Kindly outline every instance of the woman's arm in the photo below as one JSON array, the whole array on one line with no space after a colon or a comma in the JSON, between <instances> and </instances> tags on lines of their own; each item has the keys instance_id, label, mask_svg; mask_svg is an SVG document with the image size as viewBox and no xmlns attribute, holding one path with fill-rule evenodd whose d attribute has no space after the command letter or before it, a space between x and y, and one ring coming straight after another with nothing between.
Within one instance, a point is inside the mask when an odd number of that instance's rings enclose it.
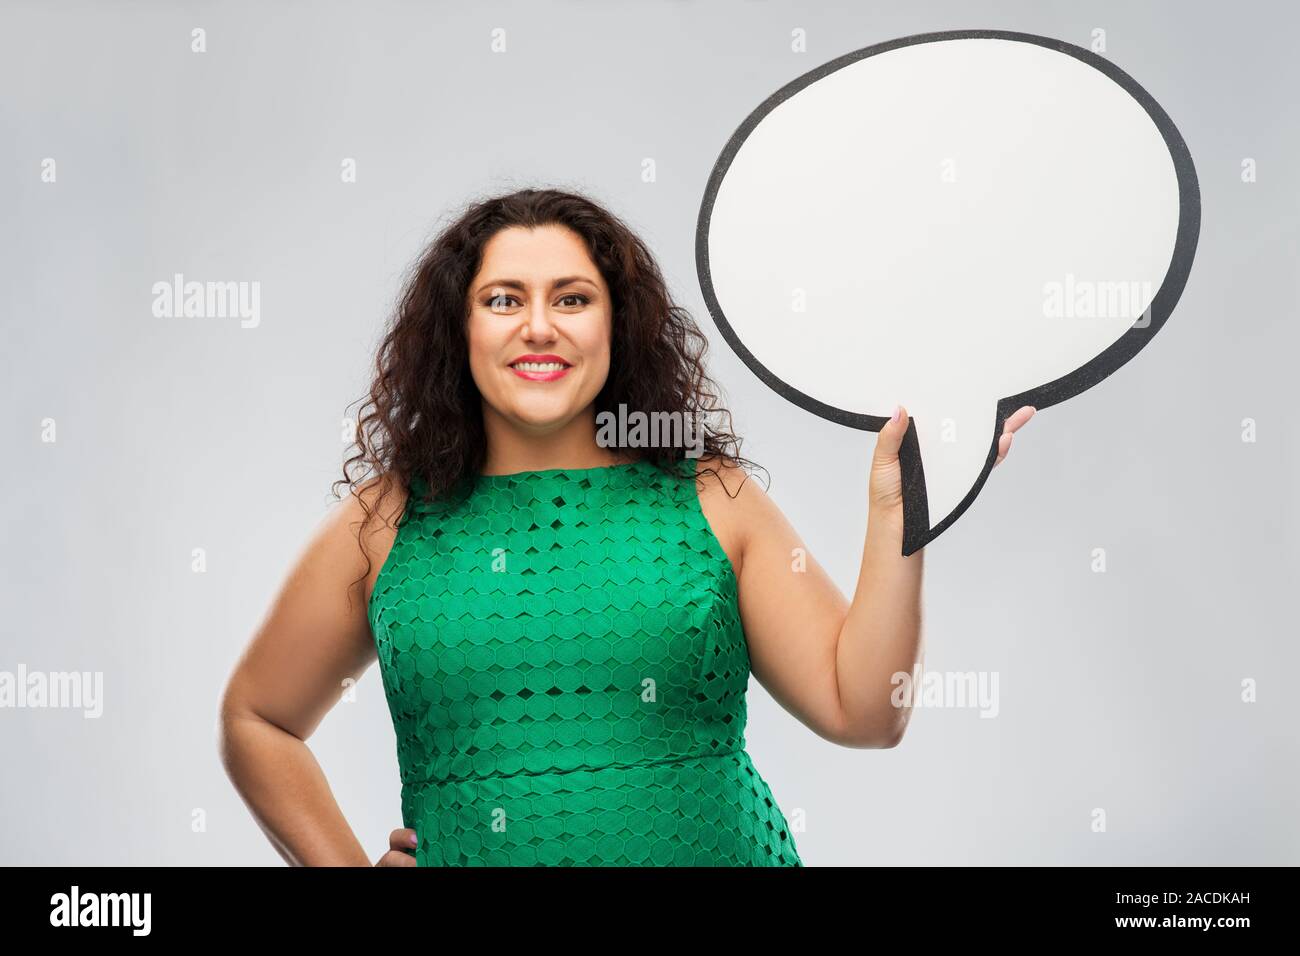
<instances>
[{"instance_id":1,"label":"woman's arm","mask_svg":"<svg viewBox=\"0 0 1300 956\"><path fill-rule=\"evenodd\" d=\"M343 693L345 679L357 680L377 657L367 615L367 597L395 535L395 520L405 496L393 487L367 530L364 554L356 536L363 513L357 496L351 495L333 509L308 542L228 680L220 705L219 748L228 775L273 846L290 865L371 865L368 856L344 818L306 741ZM372 509L376 507L378 484L372 483L360 491ZM373 563L368 576L353 586L366 570L366 552Z\"/></svg>"},{"instance_id":2,"label":"woman's arm","mask_svg":"<svg viewBox=\"0 0 1300 956\"><path fill-rule=\"evenodd\" d=\"M868 513L867 540L863 551L853 632L868 628L877 636L851 632L847 626L852 606L757 480L746 479L744 471L710 460L707 465L719 469L726 491L710 476L699 494L706 517L731 558L740 590L740 613L754 678L790 713L819 736L845 747L891 747L897 740L896 715L873 707L865 717L851 706L867 701L889 708L888 673L912 669L909 660L919 643L919 630L910 622L897 631L897 620L917 605L920 553L901 559L902 544L886 544L892 533L884 519ZM881 589L862 585L886 575L900 591L892 606L878 611ZM861 692L844 696L841 684L861 683ZM891 560L905 563L901 571L891 566ZM840 667L858 667L854 675ZM866 648L871 639L879 646Z\"/></svg>"},{"instance_id":3,"label":"woman's arm","mask_svg":"<svg viewBox=\"0 0 1300 956\"><path fill-rule=\"evenodd\" d=\"M921 604L923 549L902 557L903 512L898 450L910 419L903 409L898 420L887 425L879 432L869 484L868 526L853 600L849 602L812 555L782 512L756 481L746 480L740 468L719 467L728 490L707 479L700 502L736 568L742 618L754 676L784 708L824 739L852 748L886 748L896 746L904 734L912 709L893 706L894 674L912 675L923 656ZM999 463L1010 449L1011 434L1034 413L1022 409L1009 419L999 445Z\"/></svg>"}]
</instances>

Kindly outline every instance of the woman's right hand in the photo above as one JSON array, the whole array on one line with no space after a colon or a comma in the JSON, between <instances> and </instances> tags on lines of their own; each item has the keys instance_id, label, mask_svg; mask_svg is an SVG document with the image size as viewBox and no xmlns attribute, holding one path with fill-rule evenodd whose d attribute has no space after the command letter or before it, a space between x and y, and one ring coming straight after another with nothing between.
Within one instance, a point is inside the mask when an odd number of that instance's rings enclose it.
<instances>
[{"instance_id":1,"label":"woman's right hand","mask_svg":"<svg viewBox=\"0 0 1300 956\"><path fill-rule=\"evenodd\" d=\"M417 862L413 854L416 843L416 833L414 829L408 828L403 828L392 831L390 835L390 849L376 862L374 866L416 866Z\"/></svg>"}]
</instances>

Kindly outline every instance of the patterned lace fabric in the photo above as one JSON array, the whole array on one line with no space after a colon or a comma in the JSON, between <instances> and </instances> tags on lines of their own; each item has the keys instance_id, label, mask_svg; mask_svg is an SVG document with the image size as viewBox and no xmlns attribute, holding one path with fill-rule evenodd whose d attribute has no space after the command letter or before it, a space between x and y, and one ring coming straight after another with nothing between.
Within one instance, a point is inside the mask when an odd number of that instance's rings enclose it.
<instances>
[{"instance_id":1,"label":"patterned lace fabric","mask_svg":"<svg viewBox=\"0 0 1300 956\"><path fill-rule=\"evenodd\" d=\"M670 476L650 462L481 476L467 499L423 501L427 487L417 478L391 551L380 571L369 607L382 679L396 735L403 825L417 830L416 865L803 866L784 815L745 751L746 697L750 666L732 566L700 509L693 459L684 459Z\"/></svg>"}]
</instances>

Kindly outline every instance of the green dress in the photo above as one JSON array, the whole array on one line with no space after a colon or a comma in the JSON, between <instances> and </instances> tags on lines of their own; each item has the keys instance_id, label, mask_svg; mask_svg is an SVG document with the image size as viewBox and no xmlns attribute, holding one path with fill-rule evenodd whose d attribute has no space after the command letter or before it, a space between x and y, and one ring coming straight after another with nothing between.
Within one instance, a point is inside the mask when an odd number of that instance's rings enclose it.
<instances>
[{"instance_id":1,"label":"green dress","mask_svg":"<svg viewBox=\"0 0 1300 956\"><path fill-rule=\"evenodd\" d=\"M415 478L391 551L380 570L368 608L382 679L396 735L403 825L417 830L416 865L803 866L785 817L744 748L750 661L738 609L734 570L700 509L693 459L682 459L670 476L649 462L483 476L461 500L427 501L427 485Z\"/></svg>"}]
</instances>

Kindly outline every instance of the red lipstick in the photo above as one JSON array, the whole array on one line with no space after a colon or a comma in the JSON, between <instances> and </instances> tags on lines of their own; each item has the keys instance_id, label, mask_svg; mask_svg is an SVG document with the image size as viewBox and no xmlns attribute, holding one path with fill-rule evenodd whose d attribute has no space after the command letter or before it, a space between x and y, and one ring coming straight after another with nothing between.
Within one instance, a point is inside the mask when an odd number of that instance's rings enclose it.
<instances>
[{"instance_id":1,"label":"red lipstick","mask_svg":"<svg viewBox=\"0 0 1300 956\"><path fill-rule=\"evenodd\" d=\"M559 355L549 354L527 354L519 356L510 363L511 370L520 377L532 381L544 382L556 380L563 377L572 366Z\"/></svg>"}]
</instances>

